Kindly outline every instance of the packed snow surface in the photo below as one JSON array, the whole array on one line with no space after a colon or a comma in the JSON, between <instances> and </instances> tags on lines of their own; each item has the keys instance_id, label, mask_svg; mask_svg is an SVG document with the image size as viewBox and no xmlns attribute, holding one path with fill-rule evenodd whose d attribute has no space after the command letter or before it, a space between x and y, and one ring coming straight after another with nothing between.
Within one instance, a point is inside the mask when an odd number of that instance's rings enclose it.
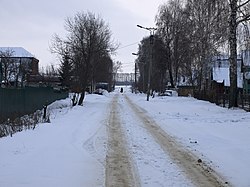
<instances>
[{"instance_id":1,"label":"packed snow surface","mask_svg":"<svg viewBox=\"0 0 250 187\"><path fill-rule=\"evenodd\" d=\"M107 119L110 109L109 105L114 95L118 93L120 98L119 102L123 110L121 118L130 121L134 119L127 113L131 110L127 104L122 105L122 98L126 95L135 103L144 109L147 114L152 118L169 134L185 147L190 150L217 172L228 182L234 186L241 187L250 187L250 114L242 110L222 108L208 102L197 100L191 97L170 97L166 96L151 98L147 102L145 94L133 94L125 87L125 92L120 94L118 89L113 93L102 95L87 95L83 106L70 107L70 99L58 101L50 106L50 117L51 123L40 124L33 130L23 131L15 134L11 137L0 138L0 187L41 187L45 186L50 187L58 186L62 187L99 186L105 186L105 161L107 150ZM169 168L170 158L163 159L161 147L140 127L140 123L135 120L136 125L125 123L123 129L126 133L128 145L132 147L130 151L140 179L140 185L145 186L192 186L191 182L183 177L180 168L173 166L169 169L172 177L163 174ZM173 177L184 181L175 183ZM150 150L153 154L149 154Z\"/></svg>"}]
</instances>

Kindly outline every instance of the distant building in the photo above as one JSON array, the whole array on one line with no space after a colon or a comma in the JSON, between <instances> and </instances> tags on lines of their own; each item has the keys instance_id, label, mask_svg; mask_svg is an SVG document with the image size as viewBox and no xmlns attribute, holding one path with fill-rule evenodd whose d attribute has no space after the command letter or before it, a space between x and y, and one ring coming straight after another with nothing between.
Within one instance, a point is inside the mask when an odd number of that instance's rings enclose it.
<instances>
[{"instance_id":1,"label":"distant building","mask_svg":"<svg viewBox=\"0 0 250 187\"><path fill-rule=\"evenodd\" d=\"M131 85L134 81L135 83L135 74L133 73L117 73L114 78L116 83L116 85Z\"/></svg>"},{"instance_id":2,"label":"distant building","mask_svg":"<svg viewBox=\"0 0 250 187\"><path fill-rule=\"evenodd\" d=\"M237 56L237 84L238 88L243 89L244 94L245 93L250 93L250 51L245 50L247 51L242 51L240 55ZM229 56L227 55L219 55L215 57L214 56L212 63L213 63L212 70L212 80L218 83L219 84L223 84L225 88L226 87L230 87L230 69Z\"/></svg>"},{"instance_id":3,"label":"distant building","mask_svg":"<svg viewBox=\"0 0 250 187\"><path fill-rule=\"evenodd\" d=\"M224 86L229 87L230 85L230 69L229 56L227 55L219 55L215 57L214 56L212 63L213 63L212 70L212 80L218 82L216 83L220 83L224 82ZM237 59L237 84L238 88L243 88L243 75L241 71L242 67L242 60L241 56L238 56Z\"/></svg>"},{"instance_id":4,"label":"distant building","mask_svg":"<svg viewBox=\"0 0 250 187\"><path fill-rule=\"evenodd\" d=\"M22 47L0 47L0 84L8 86L10 85L13 86L18 86L18 84L23 84L23 83L28 75L38 75L38 66L39 60L33 55Z\"/></svg>"}]
</instances>

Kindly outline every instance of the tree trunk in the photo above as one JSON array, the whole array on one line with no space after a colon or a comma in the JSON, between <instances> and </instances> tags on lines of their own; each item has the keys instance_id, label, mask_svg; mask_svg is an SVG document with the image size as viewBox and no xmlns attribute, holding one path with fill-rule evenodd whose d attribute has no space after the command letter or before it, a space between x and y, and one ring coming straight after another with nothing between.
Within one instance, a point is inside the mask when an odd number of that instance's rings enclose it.
<instances>
[{"instance_id":1,"label":"tree trunk","mask_svg":"<svg viewBox=\"0 0 250 187\"><path fill-rule=\"evenodd\" d=\"M171 66L169 69L169 74L170 78L169 76L170 80L171 88L172 88L176 87L174 85L173 74Z\"/></svg>"},{"instance_id":2,"label":"tree trunk","mask_svg":"<svg viewBox=\"0 0 250 187\"><path fill-rule=\"evenodd\" d=\"M79 100L78 105L83 105L83 101L85 97L85 88L83 88L81 95Z\"/></svg>"},{"instance_id":3,"label":"tree trunk","mask_svg":"<svg viewBox=\"0 0 250 187\"><path fill-rule=\"evenodd\" d=\"M237 42L236 33L237 25L236 21L237 7L237 0L231 0L230 3L230 19L229 26L230 32L229 36L230 54L229 60L230 64L230 83L229 102L229 108L236 107L237 107Z\"/></svg>"},{"instance_id":4,"label":"tree trunk","mask_svg":"<svg viewBox=\"0 0 250 187\"><path fill-rule=\"evenodd\" d=\"M170 52L171 50L169 46L171 44L168 44L168 49L169 53L168 58L169 62L168 67L169 75L171 87L174 88L175 87L174 84L173 74L172 67L172 61Z\"/></svg>"}]
</instances>

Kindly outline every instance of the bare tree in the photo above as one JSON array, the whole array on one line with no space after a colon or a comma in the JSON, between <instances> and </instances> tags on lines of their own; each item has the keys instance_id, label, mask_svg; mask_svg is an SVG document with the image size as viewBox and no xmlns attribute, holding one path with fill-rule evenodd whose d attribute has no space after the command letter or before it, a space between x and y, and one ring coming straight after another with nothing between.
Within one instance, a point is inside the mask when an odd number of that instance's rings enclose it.
<instances>
[{"instance_id":1,"label":"bare tree","mask_svg":"<svg viewBox=\"0 0 250 187\"><path fill-rule=\"evenodd\" d=\"M237 49L238 51L249 50L250 48L250 23L248 22L244 22L238 26L237 31Z\"/></svg>"},{"instance_id":2,"label":"bare tree","mask_svg":"<svg viewBox=\"0 0 250 187\"><path fill-rule=\"evenodd\" d=\"M229 41L230 55L229 59L230 65L230 90L229 103L229 107L236 107L238 106L237 99L238 86L237 85L237 26L240 24L250 20L250 0L229 0L230 9L229 26L229 30L230 32L229 37Z\"/></svg>"},{"instance_id":3,"label":"bare tree","mask_svg":"<svg viewBox=\"0 0 250 187\"><path fill-rule=\"evenodd\" d=\"M110 54L115 51L116 47L111 39L111 32L108 25L104 21L104 20L92 13L79 12L72 18L67 18L65 24L66 31L68 32L66 39L62 39L56 35L54 37L52 43L52 52L54 52L61 56L65 53L65 49L69 50L70 55L69 56L72 62L74 71L74 80L77 84L81 92L81 96L78 104L82 105L85 96L85 92L86 88L92 81L95 70L95 66L98 65L97 60L100 61L100 60L96 58L101 58Z\"/></svg>"},{"instance_id":4,"label":"bare tree","mask_svg":"<svg viewBox=\"0 0 250 187\"><path fill-rule=\"evenodd\" d=\"M177 0L170 0L167 4L163 4L159 9L158 15L156 16L156 20L159 34L163 39L168 49L169 56L168 61L170 80L172 87L175 83L179 84L181 77L187 78L189 83L198 85L199 90L207 89L206 81L209 77L211 68L209 62L209 58L215 54L216 54L221 44L225 43L226 39L227 22L224 21L227 16L226 6L227 4L223 1L197 0L189 0L185 1Z\"/></svg>"},{"instance_id":5,"label":"bare tree","mask_svg":"<svg viewBox=\"0 0 250 187\"><path fill-rule=\"evenodd\" d=\"M168 63L169 67L169 74L175 75L172 80L177 80L178 74L182 73L189 74L189 78L193 83L197 82L200 90L206 90L208 85L206 79L209 80L209 75L211 67L209 58L218 54L220 50L225 44L229 44L230 58L229 56L230 68L230 98L229 107L237 106L237 37L243 41L244 49L249 49L249 25L248 21L250 20L250 0L230 0L226 1L216 0L188 0L184 1L178 0L176 1L172 0L160 7L156 20L159 34L164 39L165 45L169 48L170 54ZM183 61L181 56L185 56L185 60Z\"/></svg>"},{"instance_id":6,"label":"bare tree","mask_svg":"<svg viewBox=\"0 0 250 187\"><path fill-rule=\"evenodd\" d=\"M58 76L59 74L58 69L52 64L48 65L46 65L44 69L42 70L44 71L41 71L42 74L48 76L49 77Z\"/></svg>"},{"instance_id":7,"label":"bare tree","mask_svg":"<svg viewBox=\"0 0 250 187\"><path fill-rule=\"evenodd\" d=\"M190 13L191 13L190 18L192 17L195 24L194 34L193 37L195 38L194 43L194 49L196 56L196 62L198 65L198 84L200 89L204 90L208 89L206 82L210 78L209 76L211 69L210 58L218 53L219 48L227 39L227 23L225 20L227 17L227 4L223 1L217 1L203 0L199 1L195 0L189 0L187 5Z\"/></svg>"},{"instance_id":8,"label":"bare tree","mask_svg":"<svg viewBox=\"0 0 250 187\"><path fill-rule=\"evenodd\" d=\"M178 73L179 63L179 59L178 57L180 48L179 41L181 39L179 36L181 25L181 19L182 11L181 2L180 0L174 1L172 0L167 3L160 6L159 9L158 15L156 17L156 24L158 28L157 32L159 35L163 40L166 46L167 50L167 57L166 61L168 69L169 78L170 84L171 82L171 87L175 87L176 79Z\"/></svg>"},{"instance_id":9,"label":"bare tree","mask_svg":"<svg viewBox=\"0 0 250 187\"><path fill-rule=\"evenodd\" d=\"M0 51L1 65L1 70L2 78L1 78L6 87L10 86L10 82L14 79L16 80L18 68L16 62L15 64L15 60L12 57L14 52L10 50L6 50L8 51Z\"/></svg>"}]
</instances>

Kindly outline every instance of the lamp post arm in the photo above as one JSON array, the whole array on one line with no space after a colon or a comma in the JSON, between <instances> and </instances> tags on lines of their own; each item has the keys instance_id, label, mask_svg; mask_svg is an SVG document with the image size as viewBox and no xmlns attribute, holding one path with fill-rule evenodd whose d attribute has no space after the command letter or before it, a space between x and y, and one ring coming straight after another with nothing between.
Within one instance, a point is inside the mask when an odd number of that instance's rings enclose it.
<instances>
[{"instance_id":1,"label":"lamp post arm","mask_svg":"<svg viewBox=\"0 0 250 187\"><path fill-rule=\"evenodd\" d=\"M146 27L139 25L136 26L142 29L144 29L150 31L150 35L154 35L154 31L158 30L156 29L158 28L150 27Z\"/></svg>"}]
</instances>

